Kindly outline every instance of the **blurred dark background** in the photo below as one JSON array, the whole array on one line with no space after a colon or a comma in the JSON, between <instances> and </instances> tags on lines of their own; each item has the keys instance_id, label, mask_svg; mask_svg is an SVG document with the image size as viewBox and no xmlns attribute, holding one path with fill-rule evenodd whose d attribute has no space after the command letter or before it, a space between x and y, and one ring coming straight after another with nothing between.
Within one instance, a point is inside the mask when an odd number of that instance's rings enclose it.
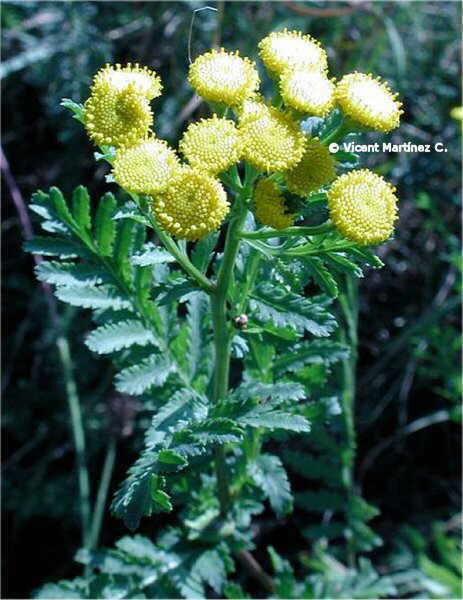
<instances>
[{"instance_id":1,"label":"blurred dark background","mask_svg":"<svg viewBox=\"0 0 463 600\"><path fill-rule=\"evenodd\" d=\"M380 172L397 187L400 200L400 220L395 240L379 249L386 268L370 272L360 286L358 390L356 405L358 447L356 479L365 498L382 510L372 525L384 539L386 550L391 547L404 524L415 526L426 537L434 520L459 526L455 516L460 510L460 368L459 305L460 145L461 122L450 115L460 103L460 4L456 2L279 2L210 2L218 11L197 11L192 30L191 51L193 57L217 43L256 59L256 43L272 30L286 26L307 32L318 38L327 49L332 77L355 70L381 75L400 93L405 109L402 126L387 138L372 134L363 140L423 143L443 142L447 153L364 155L364 164ZM71 560L79 544L77 489L63 377L54 342L59 331L47 316L46 296L33 274L33 259L22 251L25 224L11 199L28 204L32 191L58 184L66 194L82 182L95 197L107 189L104 167L94 164L93 149L79 124L59 105L62 97L84 102L92 75L106 62L139 62L155 69L162 77L165 94L154 102L156 132L174 144L190 119L207 112L192 101L192 91L187 82L189 31L194 10L208 4L200 2L2 2L3 133L2 138L4 343L2 379L3 402L2 443L4 568L3 598L27 597L44 582L80 573ZM137 405L120 405L111 388L111 365L102 358L96 360L81 342L90 325L90 315L59 306L61 320L66 322L88 437L91 475L98 478L109 429L126 428L120 441L113 486L122 479L145 425L137 416ZM102 542L108 545L126 532L121 524L106 514Z\"/></svg>"}]
</instances>

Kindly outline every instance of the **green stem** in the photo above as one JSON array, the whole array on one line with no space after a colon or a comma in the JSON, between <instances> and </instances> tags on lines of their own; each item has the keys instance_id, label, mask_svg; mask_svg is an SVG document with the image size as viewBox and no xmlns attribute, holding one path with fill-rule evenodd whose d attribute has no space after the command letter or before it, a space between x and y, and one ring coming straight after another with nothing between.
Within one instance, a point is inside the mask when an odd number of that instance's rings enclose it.
<instances>
[{"instance_id":1,"label":"green stem","mask_svg":"<svg viewBox=\"0 0 463 600\"><path fill-rule=\"evenodd\" d=\"M340 296L339 300L345 323L345 327L340 336L350 344L350 356L344 360L342 365L343 375L343 392L342 396L344 423L346 435L346 445L343 455L343 481L350 499L355 495L353 476L356 446L356 438L354 418L354 407L356 388L356 370L358 350L358 281L351 276L346 275L346 292ZM352 535L348 540L348 559L350 566L355 566L355 543Z\"/></svg>"},{"instance_id":2,"label":"green stem","mask_svg":"<svg viewBox=\"0 0 463 600\"><path fill-rule=\"evenodd\" d=\"M226 397L228 391L229 379L230 355L232 336L227 317L227 297L233 277L233 270L240 243L240 238L238 234L243 224L247 211L244 203L248 190L246 186L236 200L236 210L229 223L222 261L218 275L216 291L211 297L211 305L215 354L215 363L213 397L214 402L218 403ZM215 449L215 467L217 480L218 492L222 516L226 514L230 505L230 493L224 446L220 446Z\"/></svg>"},{"instance_id":3,"label":"green stem","mask_svg":"<svg viewBox=\"0 0 463 600\"><path fill-rule=\"evenodd\" d=\"M251 232L245 232L243 231L239 232L239 236L244 239L266 239L282 237L301 236L307 236L320 234L329 232L333 230L333 225L329 219L324 223L317 226L306 226L308 227L299 226L289 227L283 230L278 231L276 230L262 230Z\"/></svg>"},{"instance_id":4,"label":"green stem","mask_svg":"<svg viewBox=\"0 0 463 600\"><path fill-rule=\"evenodd\" d=\"M67 398L71 419L71 423L75 449L78 474L79 495L83 546L88 548L90 541L90 485L85 453L85 438L80 403L76 385L72 370L72 365L68 341L62 334L57 338L56 343L64 375Z\"/></svg>"},{"instance_id":5,"label":"green stem","mask_svg":"<svg viewBox=\"0 0 463 600\"><path fill-rule=\"evenodd\" d=\"M160 228L150 214L149 216L150 222L164 247L168 250L190 277L205 291L209 294L214 293L215 288L211 281L192 264L187 255L180 250L174 240Z\"/></svg>"},{"instance_id":6,"label":"green stem","mask_svg":"<svg viewBox=\"0 0 463 600\"><path fill-rule=\"evenodd\" d=\"M112 435L109 440L107 449L99 487L95 504L93 517L91 526L90 541L90 547L95 550L98 546L98 545L106 502L110 483L114 467L116 452L116 439Z\"/></svg>"}]
</instances>

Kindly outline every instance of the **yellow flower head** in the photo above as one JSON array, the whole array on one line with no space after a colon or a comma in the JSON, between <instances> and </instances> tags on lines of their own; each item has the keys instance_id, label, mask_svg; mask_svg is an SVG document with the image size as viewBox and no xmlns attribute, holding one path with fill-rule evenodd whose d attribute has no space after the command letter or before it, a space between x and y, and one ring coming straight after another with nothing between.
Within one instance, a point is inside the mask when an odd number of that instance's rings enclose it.
<instances>
[{"instance_id":1,"label":"yellow flower head","mask_svg":"<svg viewBox=\"0 0 463 600\"><path fill-rule=\"evenodd\" d=\"M225 191L219 181L210 175L188 167L184 167L171 183L164 194L155 198L153 204L154 210L158 221L164 230L179 238L194 241L202 238L219 227L229 211L229 204L227 200Z\"/></svg>"},{"instance_id":2,"label":"yellow flower head","mask_svg":"<svg viewBox=\"0 0 463 600\"><path fill-rule=\"evenodd\" d=\"M284 229L294 224L295 215L286 213L285 200L277 183L273 179L266 178L259 180L255 188L254 195L254 211L257 218L262 224L266 225L278 230Z\"/></svg>"},{"instance_id":3,"label":"yellow flower head","mask_svg":"<svg viewBox=\"0 0 463 600\"><path fill-rule=\"evenodd\" d=\"M375 244L386 240L392 234L397 216L397 199L394 188L381 177L366 169L352 171L337 178L328 193L328 204L331 218L337 228L346 238L363 245Z\"/></svg>"},{"instance_id":4,"label":"yellow flower head","mask_svg":"<svg viewBox=\"0 0 463 600\"><path fill-rule=\"evenodd\" d=\"M453 108L450 113L450 116L455 119L458 120L462 121L463 119L463 108L462 106L458 106Z\"/></svg>"},{"instance_id":5,"label":"yellow flower head","mask_svg":"<svg viewBox=\"0 0 463 600\"><path fill-rule=\"evenodd\" d=\"M298 69L288 69L281 74L280 83L280 89L281 95L286 105L300 112L309 113L316 116L323 117L332 109L334 102L333 94L334 90L334 85L328 78L325 73L316 70Z\"/></svg>"},{"instance_id":6,"label":"yellow flower head","mask_svg":"<svg viewBox=\"0 0 463 600\"><path fill-rule=\"evenodd\" d=\"M201 55L191 64L188 77L192 86L198 94L206 100L232 106L239 104L254 93L259 84L259 77L254 63L247 58L241 58L237 52L231 54L222 48L218 50L213 50Z\"/></svg>"},{"instance_id":7,"label":"yellow flower head","mask_svg":"<svg viewBox=\"0 0 463 600\"><path fill-rule=\"evenodd\" d=\"M318 189L323 185L327 183L335 177L335 160L325 145L321 144L318 138L307 139L305 152L301 160L295 167L284 174L286 183L288 190L301 197L305 197L310 193Z\"/></svg>"},{"instance_id":8,"label":"yellow flower head","mask_svg":"<svg viewBox=\"0 0 463 600\"><path fill-rule=\"evenodd\" d=\"M213 175L225 170L240 159L241 149L241 140L237 129L233 121L223 118L219 118L214 115L212 118L204 119L190 125L184 134L179 144L179 149L192 166L207 171Z\"/></svg>"},{"instance_id":9,"label":"yellow flower head","mask_svg":"<svg viewBox=\"0 0 463 600\"><path fill-rule=\"evenodd\" d=\"M250 97L243 101L243 103L239 105L234 108L235 112L240 119L253 115L260 115L264 112L269 110L269 106L264 99L260 94L255 93Z\"/></svg>"},{"instance_id":10,"label":"yellow flower head","mask_svg":"<svg viewBox=\"0 0 463 600\"><path fill-rule=\"evenodd\" d=\"M275 171L283 171L294 167L301 159L304 152L305 142L305 137L298 123L289 115L276 109L262 105L261 108L247 115L241 119L239 127L242 138L242 156L258 169L266 172Z\"/></svg>"},{"instance_id":11,"label":"yellow flower head","mask_svg":"<svg viewBox=\"0 0 463 600\"><path fill-rule=\"evenodd\" d=\"M285 29L280 32L273 32L260 41L259 46L259 54L267 69L275 74L280 75L285 69L292 68L312 69L322 71L327 70L327 57L326 53L317 40L308 35L304 35L299 31L289 31Z\"/></svg>"},{"instance_id":12,"label":"yellow flower head","mask_svg":"<svg viewBox=\"0 0 463 600\"><path fill-rule=\"evenodd\" d=\"M140 67L137 62L135 65L129 63L123 67L119 64L113 65L108 64L95 75L94 80L94 84L107 83L114 92L118 92L124 90L129 84L133 84L137 90L149 100L159 96L162 90L162 85L159 76L153 71L145 67Z\"/></svg>"},{"instance_id":13,"label":"yellow flower head","mask_svg":"<svg viewBox=\"0 0 463 600\"><path fill-rule=\"evenodd\" d=\"M130 192L149 195L153 195L165 191L172 178L180 169L180 162L174 150L169 147L165 141L152 137L133 146L119 149L114 162L113 174L116 181L120 186Z\"/></svg>"},{"instance_id":14,"label":"yellow flower head","mask_svg":"<svg viewBox=\"0 0 463 600\"><path fill-rule=\"evenodd\" d=\"M84 109L85 127L90 138L96 145L129 146L146 137L153 122L153 117L148 100L137 88L134 84L129 84L118 92L109 82L103 81L93 85L89 99L85 103Z\"/></svg>"},{"instance_id":15,"label":"yellow flower head","mask_svg":"<svg viewBox=\"0 0 463 600\"><path fill-rule=\"evenodd\" d=\"M355 72L344 76L338 83L335 90L335 99L345 115L355 122L364 127L385 132L389 132L400 125L400 117L403 112L401 108L402 104L396 99L398 94L393 94L387 84L376 78L366 74Z\"/></svg>"}]
</instances>

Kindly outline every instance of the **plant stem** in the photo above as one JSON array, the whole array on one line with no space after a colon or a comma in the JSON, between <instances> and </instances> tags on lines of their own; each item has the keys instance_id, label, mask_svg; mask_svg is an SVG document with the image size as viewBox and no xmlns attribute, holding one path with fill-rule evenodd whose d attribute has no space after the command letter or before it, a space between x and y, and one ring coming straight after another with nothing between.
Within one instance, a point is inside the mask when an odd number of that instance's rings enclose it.
<instances>
[{"instance_id":1,"label":"plant stem","mask_svg":"<svg viewBox=\"0 0 463 600\"><path fill-rule=\"evenodd\" d=\"M239 233L240 237L244 239L266 239L282 237L301 236L307 236L330 232L334 228L330 220L323 223L324 224L308 227L299 226L289 227L280 231L273 230L269 231L263 230L265 231L243 232L243 231Z\"/></svg>"},{"instance_id":2,"label":"plant stem","mask_svg":"<svg viewBox=\"0 0 463 600\"><path fill-rule=\"evenodd\" d=\"M160 228L158 226L156 222L150 216L150 221L158 236L161 242L172 255L191 278L205 291L210 294L215 290L214 286L204 274L202 273L192 264L187 255L180 250L174 240Z\"/></svg>"},{"instance_id":3,"label":"plant stem","mask_svg":"<svg viewBox=\"0 0 463 600\"><path fill-rule=\"evenodd\" d=\"M343 453L343 482L348 492L349 498L353 498L355 493L354 488L353 473L356 445L356 437L354 419L354 407L356 388L356 374L358 339L358 281L350 275L346 275L346 292L340 296L339 300L345 323L345 328L341 335L348 341L350 348L350 354L342 363L343 375L343 392L342 396L344 421L346 437L346 446ZM355 564L355 543L352 535L347 539L348 561L352 568Z\"/></svg>"},{"instance_id":4,"label":"plant stem","mask_svg":"<svg viewBox=\"0 0 463 600\"><path fill-rule=\"evenodd\" d=\"M221 266L219 271L215 293L211 295L211 305L215 354L215 363L213 397L214 402L217 403L224 399L228 391L230 360L230 353L232 337L227 318L227 297L233 277L233 270L240 243L239 233L246 215L246 209L244 202L248 188L244 188L242 193L238 197L236 201L236 211L229 223ZM227 513L230 503L230 492L225 459L225 448L221 446L215 449L215 467L221 512L223 516Z\"/></svg>"},{"instance_id":5,"label":"plant stem","mask_svg":"<svg viewBox=\"0 0 463 600\"><path fill-rule=\"evenodd\" d=\"M84 547L88 548L90 540L90 488L88 471L86 463L85 450L85 437L82 419L80 404L75 381L72 371L72 365L68 341L64 336L61 335L57 338L56 343L63 369L68 403L71 419L72 430L77 461L79 492L80 508L82 528L82 542Z\"/></svg>"},{"instance_id":6,"label":"plant stem","mask_svg":"<svg viewBox=\"0 0 463 600\"><path fill-rule=\"evenodd\" d=\"M90 546L92 550L98 547L99 539L108 492L114 466L116 454L116 438L111 436L108 443L106 454L99 487L95 504L93 517L91 526L90 541Z\"/></svg>"}]
</instances>

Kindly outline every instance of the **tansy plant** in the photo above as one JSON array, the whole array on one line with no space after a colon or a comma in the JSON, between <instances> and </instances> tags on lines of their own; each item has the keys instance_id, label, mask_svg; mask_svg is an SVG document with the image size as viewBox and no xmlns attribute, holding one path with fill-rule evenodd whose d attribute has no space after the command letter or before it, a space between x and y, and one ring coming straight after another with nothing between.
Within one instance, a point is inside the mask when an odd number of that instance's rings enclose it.
<instances>
[{"instance_id":1,"label":"tansy plant","mask_svg":"<svg viewBox=\"0 0 463 600\"><path fill-rule=\"evenodd\" d=\"M110 164L109 184L119 193L107 192L92 211L87 189L78 186L68 203L57 188L35 194L30 208L43 218L42 228L50 234L27 243L27 250L54 258L37 266L37 278L56 286L56 297L70 305L92 309L96 326L84 343L97 354L111 354L116 372L115 386L119 393L139 397L150 420L143 449L113 498L111 509L133 532L143 517L175 510L178 524L162 531L154 541L140 536L122 538L115 550L95 552L99 524L87 531L78 559L86 564L85 577L43 588L42 595L71 591L79 597L109 597L119 585L120 597L205 597L209 594L244 597L236 581L247 582L234 559L270 594L279 597L314 597L314 578L297 583L290 568L271 550L274 579L265 573L250 552L255 548L253 520L269 505L279 518L292 511L291 487L281 458L271 451L292 432L317 439L332 415L340 415L345 426L338 458L340 467L337 490L315 492L308 503L342 516L341 536L347 539L349 561L355 565L355 552L371 549L378 541L365 522L376 512L355 494L351 479L354 449L352 376L355 368L355 278L362 276L362 267L382 265L369 247L390 239L397 216L396 190L379 175L358 167L358 156L341 151L330 153L328 144L365 130L389 131L398 126L402 107L386 84L368 74L350 73L337 82L329 77L326 51L312 36L286 30L268 35L259 44L259 55L273 84L273 97L262 97L257 64L236 52L212 49L190 64L188 81L213 114L188 125L176 150L156 135L152 103L163 91L159 75L140 65L106 66L96 74L84 106L64 100L98 148L95 157ZM346 388L324 396L323 385L337 360L344 365ZM336 311L343 326L337 330ZM300 463L301 475L309 469Z\"/></svg>"}]
</instances>

